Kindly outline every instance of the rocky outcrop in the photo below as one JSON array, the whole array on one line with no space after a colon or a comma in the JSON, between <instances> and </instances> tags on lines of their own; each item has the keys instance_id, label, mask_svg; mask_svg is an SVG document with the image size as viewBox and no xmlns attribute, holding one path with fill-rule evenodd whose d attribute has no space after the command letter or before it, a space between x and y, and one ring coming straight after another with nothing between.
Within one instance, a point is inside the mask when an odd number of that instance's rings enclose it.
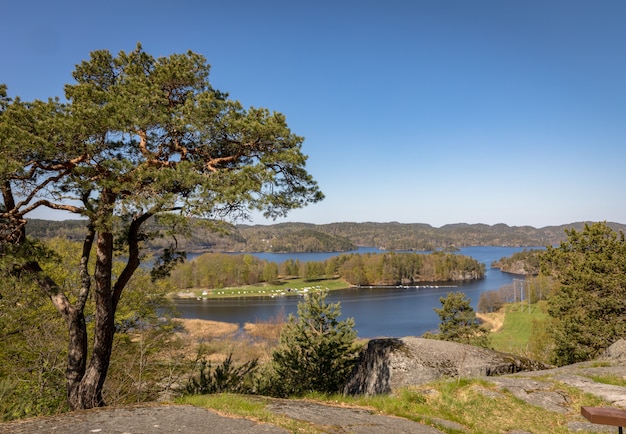
<instances>
[{"instance_id":1,"label":"rocky outcrop","mask_svg":"<svg viewBox=\"0 0 626 434\"><path fill-rule=\"evenodd\" d=\"M484 278L484 273L476 271L472 271L454 270L451 273L450 279L454 281L473 280L478 280Z\"/></svg>"},{"instance_id":2,"label":"rocky outcrop","mask_svg":"<svg viewBox=\"0 0 626 434\"><path fill-rule=\"evenodd\" d=\"M491 268L501 269L500 271L511 274L520 275L536 275L538 271L536 268L528 264L528 262L524 260L518 260L508 263L504 263L499 261L491 263Z\"/></svg>"},{"instance_id":3,"label":"rocky outcrop","mask_svg":"<svg viewBox=\"0 0 626 434\"><path fill-rule=\"evenodd\" d=\"M394 338L372 339L361 352L358 363L343 392L352 395L364 394L368 395L390 393L402 387L420 385L442 378L494 376L519 372L546 369L550 366L521 357L473 346L438 340L408 337L400 339Z\"/></svg>"},{"instance_id":4,"label":"rocky outcrop","mask_svg":"<svg viewBox=\"0 0 626 434\"><path fill-rule=\"evenodd\" d=\"M620 339L614 343L608 348L604 352L599 358L601 360L609 360L623 364L626 364L626 339Z\"/></svg>"}]
</instances>

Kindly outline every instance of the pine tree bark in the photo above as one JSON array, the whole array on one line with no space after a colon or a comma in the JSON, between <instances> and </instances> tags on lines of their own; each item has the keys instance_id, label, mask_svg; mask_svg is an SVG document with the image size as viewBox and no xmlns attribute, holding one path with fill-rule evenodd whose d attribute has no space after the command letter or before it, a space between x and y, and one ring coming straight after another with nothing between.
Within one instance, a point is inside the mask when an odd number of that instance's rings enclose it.
<instances>
[{"instance_id":1,"label":"pine tree bark","mask_svg":"<svg viewBox=\"0 0 626 434\"><path fill-rule=\"evenodd\" d=\"M84 408L81 387L85 374L86 362L88 355L88 338L83 306L73 306L65 295L60 290L57 284L48 276L44 273L38 262L32 261L24 266L24 270L34 276L41 288L47 293L56 309L62 316L68 326L68 361L66 369L66 386L68 406L73 410Z\"/></svg>"},{"instance_id":2,"label":"pine tree bark","mask_svg":"<svg viewBox=\"0 0 626 434\"><path fill-rule=\"evenodd\" d=\"M66 371L66 379L67 401L70 409L76 410L81 408L80 385L85 373L88 349L88 339L85 320L83 311L72 307L67 318L69 336L68 351L68 359Z\"/></svg>"},{"instance_id":3,"label":"pine tree bark","mask_svg":"<svg viewBox=\"0 0 626 434\"><path fill-rule=\"evenodd\" d=\"M105 404L102 394L104 384L108 371L112 350L115 327L114 319L115 313L114 309L111 276L113 253L113 234L109 232L98 232L96 246L96 258L94 278L95 326L92 354L84 375L80 383L78 394L78 408L85 409L104 406Z\"/></svg>"}]
</instances>

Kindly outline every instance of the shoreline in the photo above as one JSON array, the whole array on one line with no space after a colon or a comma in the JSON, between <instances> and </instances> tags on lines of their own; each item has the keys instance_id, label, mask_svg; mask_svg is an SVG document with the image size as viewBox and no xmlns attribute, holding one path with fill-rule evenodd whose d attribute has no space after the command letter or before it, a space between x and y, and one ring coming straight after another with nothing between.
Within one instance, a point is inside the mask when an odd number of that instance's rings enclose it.
<instances>
[{"instance_id":1,"label":"shoreline","mask_svg":"<svg viewBox=\"0 0 626 434\"><path fill-rule=\"evenodd\" d=\"M283 283L253 285L236 287L216 288L211 289L205 288L192 288L185 290L175 291L169 294L170 298L181 300L188 300L192 299L205 300L219 298L264 297L284 297L303 296L309 293L323 291L331 291L341 289L346 289L354 287L339 279L329 279L313 281L307 281L300 279L289 280L281 281Z\"/></svg>"},{"instance_id":2,"label":"shoreline","mask_svg":"<svg viewBox=\"0 0 626 434\"><path fill-rule=\"evenodd\" d=\"M426 282L422 285L417 284L409 285L352 285L345 283L342 285L331 285L332 287L319 285L309 286L301 288L281 288L277 290L275 286L261 287L251 287L247 286L216 289L192 289L170 293L169 297L175 300L189 300L193 299L202 300L230 298L255 297L266 297L270 298L303 296L309 293L324 291L333 291L345 289L423 289L440 289L456 288L460 285L453 284L456 282L465 282L466 280L458 281Z\"/></svg>"}]
</instances>

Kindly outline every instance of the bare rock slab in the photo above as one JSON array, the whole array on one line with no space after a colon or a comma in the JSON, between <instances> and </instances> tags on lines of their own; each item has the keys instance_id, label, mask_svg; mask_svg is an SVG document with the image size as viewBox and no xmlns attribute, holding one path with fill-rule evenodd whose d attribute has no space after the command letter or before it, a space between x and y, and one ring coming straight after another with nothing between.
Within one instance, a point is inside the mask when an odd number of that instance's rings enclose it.
<instances>
[{"instance_id":1,"label":"bare rock slab","mask_svg":"<svg viewBox=\"0 0 626 434\"><path fill-rule=\"evenodd\" d=\"M323 427L325 432L336 434L344 433L363 434L393 433L402 434L441 434L442 432L436 428L403 418L397 417L380 415L363 408L337 407L302 401L275 401L267 408L276 414L282 414L294 419L310 422Z\"/></svg>"},{"instance_id":2,"label":"bare rock slab","mask_svg":"<svg viewBox=\"0 0 626 434\"><path fill-rule=\"evenodd\" d=\"M369 395L391 393L403 387L420 385L443 378L495 376L526 371L546 369L550 366L525 358L482 348L440 340L407 337L403 338L372 339L361 352L358 364L343 392L352 395Z\"/></svg>"}]
</instances>

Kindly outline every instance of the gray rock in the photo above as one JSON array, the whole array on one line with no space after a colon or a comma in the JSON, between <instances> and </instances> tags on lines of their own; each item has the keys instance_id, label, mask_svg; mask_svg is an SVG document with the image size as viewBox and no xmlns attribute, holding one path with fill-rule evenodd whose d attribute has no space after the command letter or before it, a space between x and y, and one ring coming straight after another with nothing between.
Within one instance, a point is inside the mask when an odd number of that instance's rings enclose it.
<instances>
[{"instance_id":1,"label":"gray rock","mask_svg":"<svg viewBox=\"0 0 626 434\"><path fill-rule=\"evenodd\" d=\"M343 392L352 395L390 393L402 387L420 385L442 378L473 377L493 376L531 370L546 369L550 366L528 359L473 346L431 339L406 337L401 339L394 338L372 339L361 352L359 362Z\"/></svg>"},{"instance_id":2,"label":"gray rock","mask_svg":"<svg viewBox=\"0 0 626 434\"><path fill-rule=\"evenodd\" d=\"M275 400L267 408L275 414L281 414L294 419L313 423L320 426L324 426L324 432L333 433L375 434L383 432L402 434L441 434L442 432L436 428L403 418L379 415L372 411L361 408L338 407L305 401L283 400Z\"/></svg>"},{"instance_id":3,"label":"gray rock","mask_svg":"<svg viewBox=\"0 0 626 434\"><path fill-rule=\"evenodd\" d=\"M0 423L0 433L21 434L61 433L66 434L105 433L169 433L202 434L209 432L215 432L227 434L249 433L256 434L288 434L287 430L268 423L260 423L256 421L237 417L229 417L219 414L215 411L188 405L147 405L142 405L123 407L108 407L64 413L56 416L31 418L5 423Z\"/></svg>"},{"instance_id":4,"label":"gray rock","mask_svg":"<svg viewBox=\"0 0 626 434\"><path fill-rule=\"evenodd\" d=\"M611 405L624 408L626 405L626 387L601 383L599 383L590 378L577 375L555 375L553 378L558 381L569 386L583 390L600 398L610 403Z\"/></svg>"},{"instance_id":5,"label":"gray rock","mask_svg":"<svg viewBox=\"0 0 626 434\"><path fill-rule=\"evenodd\" d=\"M623 363L626 362L626 339L620 339L614 343L608 348L604 352L599 358L599 360L610 360Z\"/></svg>"},{"instance_id":6,"label":"gray rock","mask_svg":"<svg viewBox=\"0 0 626 434\"><path fill-rule=\"evenodd\" d=\"M557 390L554 390L554 384L549 382L539 381L531 379L512 377L500 377L496 378L490 378L489 381L494 384L501 390L507 390L517 398L530 404L558 413L565 414L570 411L569 402L567 396Z\"/></svg>"},{"instance_id":7,"label":"gray rock","mask_svg":"<svg viewBox=\"0 0 626 434\"><path fill-rule=\"evenodd\" d=\"M580 422L576 421L568 424L568 430L571 432L594 433L603 432L609 432L616 433L616 428L612 426L604 425L593 424L588 422Z\"/></svg>"}]
</instances>

